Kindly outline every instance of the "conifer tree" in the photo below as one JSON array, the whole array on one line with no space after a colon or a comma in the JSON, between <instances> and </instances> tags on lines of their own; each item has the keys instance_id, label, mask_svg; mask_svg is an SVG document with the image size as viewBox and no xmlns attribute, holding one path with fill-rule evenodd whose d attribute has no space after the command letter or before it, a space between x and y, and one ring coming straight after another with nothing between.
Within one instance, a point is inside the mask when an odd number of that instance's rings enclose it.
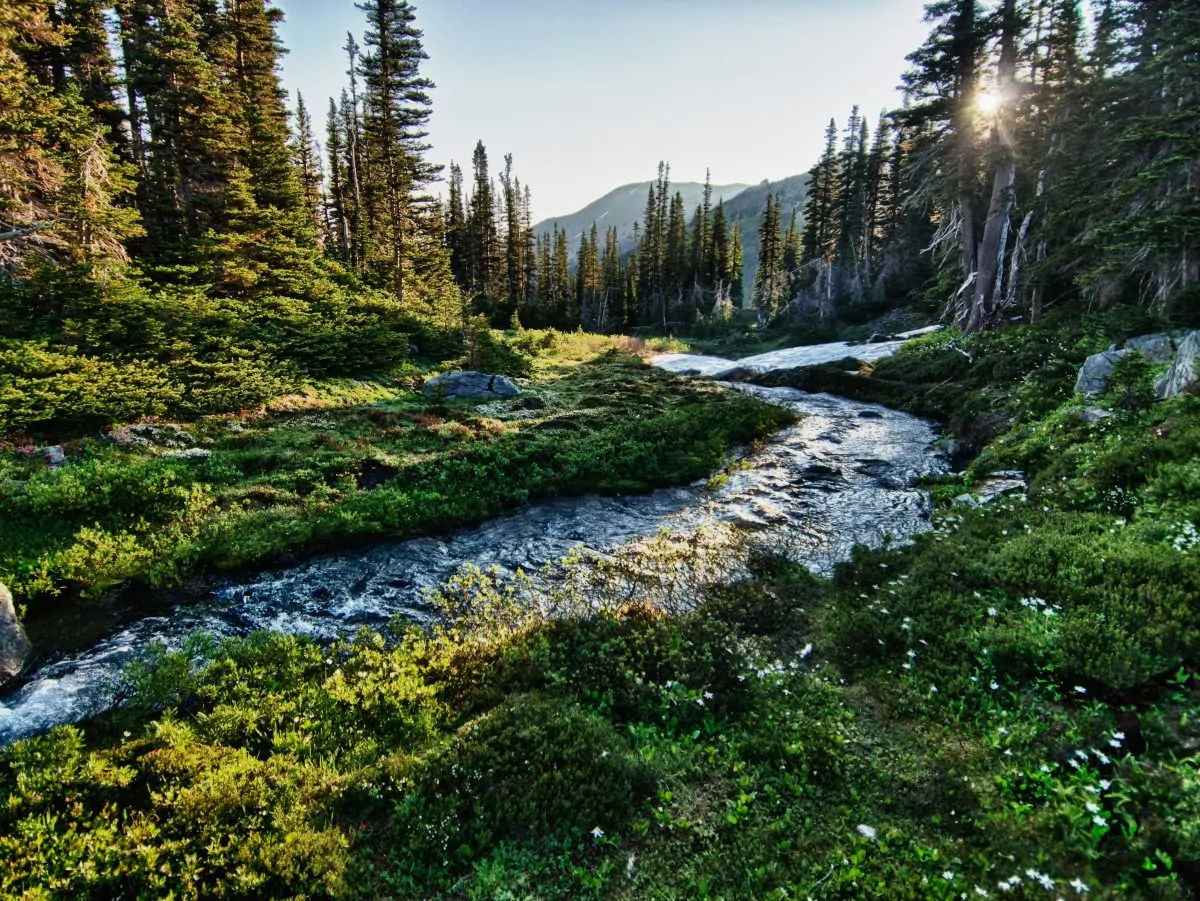
<instances>
[{"instance_id":1,"label":"conifer tree","mask_svg":"<svg viewBox=\"0 0 1200 901\"><path fill-rule=\"evenodd\" d=\"M802 241L803 247L803 257L806 262L820 260L831 261L836 250L836 216L837 199L841 192L836 148L837 128L835 120L831 119L826 130L824 153L809 174Z\"/></svg>"},{"instance_id":2,"label":"conifer tree","mask_svg":"<svg viewBox=\"0 0 1200 901\"><path fill-rule=\"evenodd\" d=\"M349 209L352 199L349 192L348 159L345 131L337 103L330 97L326 123L326 146L330 188L328 200L327 217L336 245L335 258L348 265L352 263L351 253Z\"/></svg>"},{"instance_id":3,"label":"conifer tree","mask_svg":"<svg viewBox=\"0 0 1200 901\"><path fill-rule=\"evenodd\" d=\"M445 234L450 256L452 272L457 283L465 290L469 290L470 266L466 208L464 204L464 186L462 169L454 162L450 162L450 172Z\"/></svg>"},{"instance_id":4,"label":"conifer tree","mask_svg":"<svg viewBox=\"0 0 1200 901\"><path fill-rule=\"evenodd\" d=\"M493 185L490 177L487 153L482 141L478 141L473 154L473 190L469 201L466 221L468 270L466 282L468 292L475 296L483 297L494 303L499 297L503 274Z\"/></svg>"},{"instance_id":5,"label":"conifer tree","mask_svg":"<svg viewBox=\"0 0 1200 901\"><path fill-rule=\"evenodd\" d=\"M744 247L741 232L741 220L736 220L732 223L728 270L732 279L731 299L736 310L745 307L744 292Z\"/></svg>"},{"instance_id":6,"label":"conifer tree","mask_svg":"<svg viewBox=\"0 0 1200 901\"><path fill-rule=\"evenodd\" d=\"M364 109L363 132L372 176L367 185L372 230L376 238L379 260L397 298L403 300L406 268L413 263L408 253L408 244L433 246L417 240L418 220L430 222L415 211L419 193L437 176L440 168L423 158L428 148L425 128L430 115L432 82L420 74L420 65L428 58L421 45L422 33L415 25L415 12L407 0L366 0L358 6L367 14L368 26L364 39L366 50L358 65L364 84Z\"/></svg>"},{"instance_id":7,"label":"conifer tree","mask_svg":"<svg viewBox=\"0 0 1200 901\"><path fill-rule=\"evenodd\" d=\"M784 237L781 227L780 201L775 193L769 192L758 234L759 242L759 260L755 280L753 300L760 324L766 324L772 322L788 300L788 278L784 268Z\"/></svg>"},{"instance_id":8,"label":"conifer tree","mask_svg":"<svg viewBox=\"0 0 1200 901\"><path fill-rule=\"evenodd\" d=\"M293 142L293 161L308 214L319 243L323 247L328 236L328 222L325 211L327 205L323 189L324 179L320 150L317 144L310 117L302 96L298 93L295 117L296 127Z\"/></svg>"}]
</instances>

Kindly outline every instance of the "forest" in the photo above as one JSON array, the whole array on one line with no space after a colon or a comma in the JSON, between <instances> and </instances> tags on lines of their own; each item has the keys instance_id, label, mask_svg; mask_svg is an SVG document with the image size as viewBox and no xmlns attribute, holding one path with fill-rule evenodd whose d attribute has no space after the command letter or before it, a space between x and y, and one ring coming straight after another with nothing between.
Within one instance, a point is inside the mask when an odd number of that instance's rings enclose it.
<instances>
[{"instance_id":1,"label":"forest","mask_svg":"<svg viewBox=\"0 0 1200 901\"><path fill-rule=\"evenodd\" d=\"M599 219L580 233L534 219L533 184L510 153L490 157L484 134L460 166L429 138L435 98L419 9L407 0L360 0L356 31L329 39L329 67L345 73L337 97L307 98L284 90L282 13L266 0L4 0L0 13L0 895L17 898L1200 898L1200 13L1190 0L932 0L891 109L831 110L818 159L796 159L802 192L767 183L761 202L716 197L709 173L693 206L659 161L631 236ZM484 391L455 395L462 374L484 372ZM780 109L791 116L787 84L765 84Z\"/></svg>"}]
</instances>

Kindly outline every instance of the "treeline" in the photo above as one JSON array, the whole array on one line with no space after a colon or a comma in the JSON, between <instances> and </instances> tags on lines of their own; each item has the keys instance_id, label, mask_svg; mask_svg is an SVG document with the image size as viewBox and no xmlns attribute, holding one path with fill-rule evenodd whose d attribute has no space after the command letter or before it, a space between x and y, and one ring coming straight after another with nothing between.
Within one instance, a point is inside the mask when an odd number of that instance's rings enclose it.
<instances>
[{"instance_id":1,"label":"treeline","mask_svg":"<svg viewBox=\"0 0 1200 901\"><path fill-rule=\"evenodd\" d=\"M761 226L761 263L752 299L764 320L836 317L857 306L924 294L945 306L946 314L969 331L985 328L1008 315L1037 317L1048 304L1079 298L1104 306L1122 299L1142 301L1170 319L1196 321L1200 260L1200 23L1194 4L1164 0L1102 0L1094 5L1092 30L1086 28L1078 0L1006 0L990 6L975 0L941 0L926 7L932 30L928 40L909 57L904 106L881 117L873 137L856 108L839 138L835 122L827 129L825 151L811 171L803 228L783 231L777 211L768 208Z\"/></svg>"},{"instance_id":2,"label":"treeline","mask_svg":"<svg viewBox=\"0 0 1200 901\"><path fill-rule=\"evenodd\" d=\"M360 5L368 20L362 50L351 40L348 96L330 110L327 174L306 107L299 101L294 121L279 76L281 13L261 0L8 0L0 11L0 433L96 424L168 412L194 414L254 405L309 376L389 368L405 358L414 339L451 352L465 321L452 278L440 209L427 190L439 170L426 159L424 125L430 113L429 82L419 74L424 55L410 5L402 0L368 0Z\"/></svg>"},{"instance_id":3,"label":"treeline","mask_svg":"<svg viewBox=\"0 0 1200 901\"><path fill-rule=\"evenodd\" d=\"M649 190L644 216L636 225L633 247L623 246L615 225L601 232L598 223L575 237L553 224L550 234L536 234L531 221L531 190L514 175L512 155L506 155L498 186L490 176L487 151L481 141L473 153L473 171L469 193L460 167L451 163L445 229L455 281L468 300L499 326L515 320L525 326L581 327L606 333L641 326L686 326L703 319L724 319L743 303L742 274L743 254L739 227L725 216L723 200L713 204L711 180L706 178L702 201L688 217L681 192L670 192L669 167L663 162Z\"/></svg>"}]
</instances>

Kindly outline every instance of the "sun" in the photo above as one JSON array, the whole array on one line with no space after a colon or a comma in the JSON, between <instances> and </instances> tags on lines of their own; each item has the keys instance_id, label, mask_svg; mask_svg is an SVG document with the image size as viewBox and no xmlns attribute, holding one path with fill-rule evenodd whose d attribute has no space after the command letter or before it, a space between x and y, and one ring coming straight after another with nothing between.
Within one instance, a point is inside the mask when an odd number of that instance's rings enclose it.
<instances>
[{"instance_id":1,"label":"sun","mask_svg":"<svg viewBox=\"0 0 1200 901\"><path fill-rule=\"evenodd\" d=\"M977 110L982 114L986 116L994 115L999 112L1003 104L1003 100L998 94L985 91L978 92L974 99L974 104Z\"/></svg>"}]
</instances>

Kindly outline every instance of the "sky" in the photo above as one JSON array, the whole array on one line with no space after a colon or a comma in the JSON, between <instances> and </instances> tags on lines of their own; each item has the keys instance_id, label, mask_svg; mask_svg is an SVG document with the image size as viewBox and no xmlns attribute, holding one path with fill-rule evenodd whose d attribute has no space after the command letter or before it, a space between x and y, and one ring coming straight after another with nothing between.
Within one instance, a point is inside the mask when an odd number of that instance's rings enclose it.
<instances>
[{"instance_id":1,"label":"sky","mask_svg":"<svg viewBox=\"0 0 1200 901\"><path fill-rule=\"evenodd\" d=\"M415 0L429 58L423 72L437 84L430 127L433 159L444 164L456 160L468 170L476 140L484 140L494 172L507 152L513 154L515 175L532 188L534 221L574 212L619 185L653 179L658 160L670 161L673 181L703 181L707 167L715 184L776 180L808 170L820 153L825 125L831 116L843 123L855 102L871 117L900 101L895 87L905 66L904 57L925 39L921 0L435 0ZM352 30L361 43L363 16L351 0L275 0L287 16L280 33L290 52L282 61L285 87L301 92L322 133L327 102L345 86L344 33Z\"/></svg>"}]
</instances>

